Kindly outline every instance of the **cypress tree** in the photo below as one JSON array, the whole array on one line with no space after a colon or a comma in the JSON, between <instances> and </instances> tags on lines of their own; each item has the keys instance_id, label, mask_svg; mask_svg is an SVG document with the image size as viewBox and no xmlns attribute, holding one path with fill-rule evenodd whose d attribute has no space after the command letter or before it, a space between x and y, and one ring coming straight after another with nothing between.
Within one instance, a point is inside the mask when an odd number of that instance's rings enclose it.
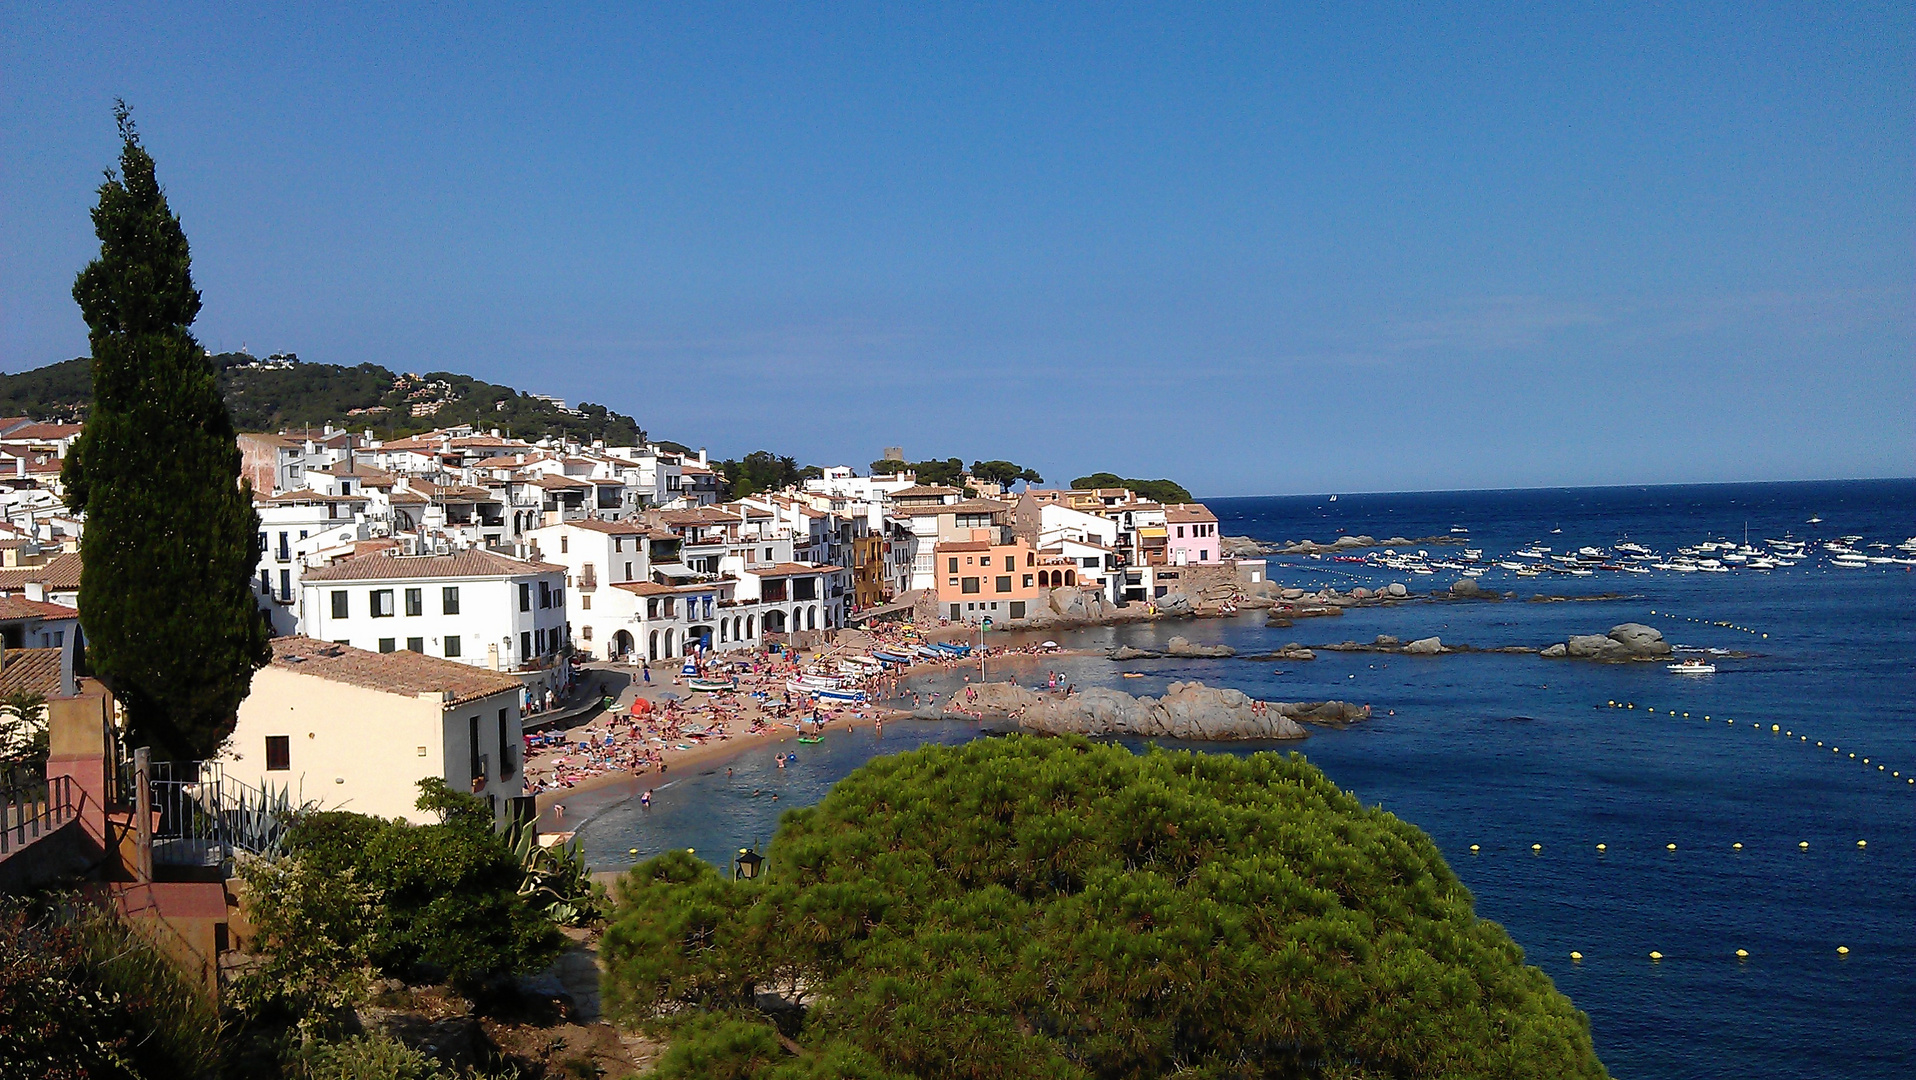
<instances>
[{"instance_id":1,"label":"cypress tree","mask_svg":"<svg viewBox=\"0 0 1916 1080\"><path fill-rule=\"evenodd\" d=\"M62 475L68 507L85 513L79 606L89 665L124 704L134 744L151 746L158 756L180 759L211 757L229 736L254 671L268 659L267 630L251 591L259 525L249 484L239 481L241 461L233 426L205 351L189 330L202 305L191 279L188 242L156 179L155 168L122 101L114 110L123 144L118 175L109 170L92 214L101 254L79 273L72 292L90 329L94 401L83 433L64 463Z\"/></svg>"}]
</instances>

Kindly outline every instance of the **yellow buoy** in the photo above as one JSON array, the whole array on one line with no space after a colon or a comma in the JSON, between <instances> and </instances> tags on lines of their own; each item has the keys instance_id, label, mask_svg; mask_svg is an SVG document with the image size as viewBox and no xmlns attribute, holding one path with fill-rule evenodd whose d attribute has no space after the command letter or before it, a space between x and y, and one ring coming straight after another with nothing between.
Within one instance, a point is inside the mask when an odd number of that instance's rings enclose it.
<instances>
[{"instance_id":1,"label":"yellow buoy","mask_svg":"<svg viewBox=\"0 0 1916 1080\"><path fill-rule=\"evenodd\" d=\"M629 849L628 854L632 855L636 855L638 852L638 848Z\"/></svg>"},{"instance_id":2,"label":"yellow buoy","mask_svg":"<svg viewBox=\"0 0 1916 1080\"><path fill-rule=\"evenodd\" d=\"M1871 759L1864 758L1862 760L1864 764L1869 764Z\"/></svg>"},{"instance_id":3,"label":"yellow buoy","mask_svg":"<svg viewBox=\"0 0 1916 1080\"><path fill-rule=\"evenodd\" d=\"M1740 850L1744 847L1739 841L1733 844L1733 850Z\"/></svg>"},{"instance_id":4,"label":"yellow buoy","mask_svg":"<svg viewBox=\"0 0 1916 1080\"><path fill-rule=\"evenodd\" d=\"M1836 951L1840 955L1848 955L1849 949L1845 946L1839 946Z\"/></svg>"},{"instance_id":5,"label":"yellow buoy","mask_svg":"<svg viewBox=\"0 0 1916 1080\"><path fill-rule=\"evenodd\" d=\"M1480 851L1480 846L1476 844L1470 845L1470 852L1476 853Z\"/></svg>"},{"instance_id":6,"label":"yellow buoy","mask_svg":"<svg viewBox=\"0 0 1916 1080\"><path fill-rule=\"evenodd\" d=\"M1607 850L1607 845L1603 843L1598 843L1596 846L1596 850L1599 852L1603 852Z\"/></svg>"},{"instance_id":7,"label":"yellow buoy","mask_svg":"<svg viewBox=\"0 0 1916 1080\"><path fill-rule=\"evenodd\" d=\"M1763 633L1761 638L1767 639L1768 635L1767 633Z\"/></svg>"},{"instance_id":8,"label":"yellow buoy","mask_svg":"<svg viewBox=\"0 0 1916 1080\"><path fill-rule=\"evenodd\" d=\"M1569 955L1573 962L1580 962L1584 956L1578 951L1572 951Z\"/></svg>"},{"instance_id":9,"label":"yellow buoy","mask_svg":"<svg viewBox=\"0 0 1916 1080\"><path fill-rule=\"evenodd\" d=\"M1799 848L1803 850L1807 850L1810 846L1807 841L1799 842Z\"/></svg>"},{"instance_id":10,"label":"yellow buoy","mask_svg":"<svg viewBox=\"0 0 1916 1080\"><path fill-rule=\"evenodd\" d=\"M1673 851L1677 850L1677 845L1674 843L1670 843L1666 845L1666 850Z\"/></svg>"},{"instance_id":11,"label":"yellow buoy","mask_svg":"<svg viewBox=\"0 0 1916 1080\"><path fill-rule=\"evenodd\" d=\"M1653 961L1660 961L1664 956L1658 951L1652 950L1649 954L1649 958Z\"/></svg>"},{"instance_id":12,"label":"yellow buoy","mask_svg":"<svg viewBox=\"0 0 1916 1080\"><path fill-rule=\"evenodd\" d=\"M1532 848L1533 852L1540 852L1542 846L1538 843L1533 843Z\"/></svg>"},{"instance_id":13,"label":"yellow buoy","mask_svg":"<svg viewBox=\"0 0 1916 1080\"><path fill-rule=\"evenodd\" d=\"M1684 718L1688 718L1690 714L1688 712L1684 712L1682 715Z\"/></svg>"},{"instance_id":14,"label":"yellow buoy","mask_svg":"<svg viewBox=\"0 0 1916 1080\"><path fill-rule=\"evenodd\" d=\"M1736 950L1735 955L1740 959L1746 959L1750 954L1745 950L1740 948Z\"/></svg>"},{"instance_id":15,"label":"yellow buoy","mask_svg":"<svg viewBox=\"0 0 1916 1080\"><path fill-rule=\"evenodd\" d=\"M1857 754L1851 753L1848 755L1850 759L1855 759Z\"/></svg>"},{"instance_id":16,"label":"yellow buoy","mask_svg":"<svg viewBox=\"0 0 1916 1080\"><path fill-rule=\"evenodd\" d=\"M1816 744L1818 747L1822 747L1824 745L1822 741L1819 740Z\"/></svg>"},{"instance_id":17,"label":"yellow buoy","mask_svg":"<svg viewBox=\"0 0 1916 1080\"><path fill-rule=\"evenodd\" d=\"M1780 731L1780 725L1773 724L1771 728L1772 732Z\"/></svg>"},{"instance_id":18,"label":"yellow buoy","mask_svg":"<svg viewBox=\"0 0 1916 1080\"><path fill-rule=\"evenodd\" d=\"M1867 846L1866 840L1858 840L1857 845L1859 848L1863 848Z\"/></svg>"}]
</instances>

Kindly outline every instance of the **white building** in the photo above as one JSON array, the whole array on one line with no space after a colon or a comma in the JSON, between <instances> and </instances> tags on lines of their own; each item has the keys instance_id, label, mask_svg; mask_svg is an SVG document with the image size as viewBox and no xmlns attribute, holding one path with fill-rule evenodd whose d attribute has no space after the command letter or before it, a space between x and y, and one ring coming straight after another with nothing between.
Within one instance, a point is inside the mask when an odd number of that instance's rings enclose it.
<instances>
[{"instance_id":1,"label":"white building","mask_svg":"<svg viewBox=\"0 0 1916 1080\"><path fill-rule=\"evenodd\" d=\"M272 662L254 674L249 695L239 706L237 725L222 754L225 773L263 790L286 789L295 804L311 800L325 807L419 822L428 818L415 808L420 779L437 776L455 789L481 795L503 821L514 797L524 794L519 682L506 675L405 651L382 654L303 637L274 638Z\"/></svg>"},{"instance_id":2,"label":"white building","mask_svg":"<svg viewBox=\"0 0 1916 1080\"><path fill-rule=\"evenodd\" d=\"M371 499L367 494L333 495L302 489L255 497L254 504L260 519L258 546L260 553L253 586L274 635L301 633L304 628L301 584L308 558L317 551L371 537L366 516Z\"/></svg>"},{"instance_id":3,"label":"white building","mask_svg":"<svg viewBox=\"0 0 1916 1080\"><path fill-rule=\"evenodd\" d=\"M442 554L410 555L389 551L348 558L324 567L308 568L304 575L303 600L307 636L377 652L412 651L500 671L535 670L545 668L567 643L566 571L559 565L520 560L476 548Z\"/></svg>"}]
</instances>

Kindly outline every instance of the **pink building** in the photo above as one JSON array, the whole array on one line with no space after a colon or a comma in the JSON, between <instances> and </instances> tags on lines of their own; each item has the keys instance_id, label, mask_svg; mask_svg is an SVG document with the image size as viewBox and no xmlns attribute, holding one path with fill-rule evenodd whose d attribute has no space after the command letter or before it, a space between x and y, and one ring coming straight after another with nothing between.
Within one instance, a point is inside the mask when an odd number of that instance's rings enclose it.
<instances>
[{"instance_id":1,"label":"pink building","mask_svg":"<svg viewBox=\"0 0 1916 1080\"><path fill-rule=\"evenodd\" d=\"M1166 559L1169 566L1220 562L1220 542L1217 517L1202 504L1167 504L1164 508L1166 524Z\"/></svg>"}]
</instances>

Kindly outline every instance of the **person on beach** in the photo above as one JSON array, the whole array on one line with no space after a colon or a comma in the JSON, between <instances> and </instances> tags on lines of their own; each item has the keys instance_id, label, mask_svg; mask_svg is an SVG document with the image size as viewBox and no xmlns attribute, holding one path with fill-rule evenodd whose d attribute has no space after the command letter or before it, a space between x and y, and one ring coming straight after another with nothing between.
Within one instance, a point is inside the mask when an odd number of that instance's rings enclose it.
<instances>
[{"instance_id":1,"label":"person on beach","mask_svg":"<svg viewBox=\"0 0 1916 1080\"><path fill-rule=\"evenodd\" d=\"M652 793L651 789L646 789L641 796L641 804L643 809L649 810L652 800Z\"/></svg>"}]
</instances>

